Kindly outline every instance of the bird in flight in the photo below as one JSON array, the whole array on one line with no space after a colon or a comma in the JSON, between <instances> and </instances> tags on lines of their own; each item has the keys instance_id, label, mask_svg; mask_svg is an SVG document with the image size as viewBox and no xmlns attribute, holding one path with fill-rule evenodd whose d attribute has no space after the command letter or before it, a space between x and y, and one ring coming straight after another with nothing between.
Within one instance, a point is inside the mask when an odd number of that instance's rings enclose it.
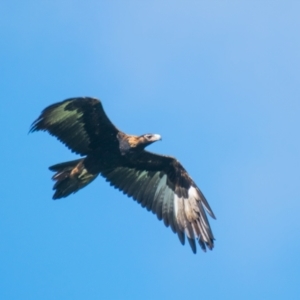
<instances>
[{"instance_id":1,"label":"bird in flight","mask_svg":"<svg viewBox=\"0 0 300 300\"><path fill-rule=\"evenodd\" d=\"M53 199L58 199L66 197L76 192L90 183L100 174L113 186L139 203L149 211L151 211L177 234L181 243L185 244L185 235L193 252L196 253L196 240L204 251L214 248L214 237L207 218L206 212L215 219L214 215L205 197L178 160L170 156L160 155L146 151L147 146L161 139L159 134L127 135L115 127L104 112L101 102L97 99L89 97L80 97L72 98L51 105L44 109L41 114L32 124L30 131L47 131L67 146L71 151L84 157L71 161L60 163L49 167L50 170L56 172L52 178L55 182Z\"/></svg>"}]
</instances>

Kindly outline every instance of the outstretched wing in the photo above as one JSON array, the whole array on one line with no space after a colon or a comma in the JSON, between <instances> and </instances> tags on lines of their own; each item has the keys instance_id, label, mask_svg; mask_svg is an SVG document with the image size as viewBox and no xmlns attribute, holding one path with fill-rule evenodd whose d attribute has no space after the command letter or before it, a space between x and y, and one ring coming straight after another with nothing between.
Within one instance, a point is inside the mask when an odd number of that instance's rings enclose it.
<instances>
[{"instance_id":1,"label":"outstretched wing","mask_svg":"<svg viewBox=\"0 0 300 300\"><path fill-rule=\"evenodd\" d=\"M196 253L196 245L195 240L197 240L204 251L208 248L212 249L214 245L214 239L205 210L209 213L211 217L215 217L207 201L202 193L179 162L175 158L154 154L144 150L140 155L126 165L102 171L101 174L114 186L135 200L148 210L156 214L159 220L163 220L166 227L170 226L173 232L177 234L182 244L184 244L186 234L193 252Z\"/></svg>"},{"instance_id":2,"label":"outstretched wing","mask_svg":"<svg viewBox=\"0 0 300 300\"><path fill-rule=\"evenodd\" d=\"M50 134L55 136L70 149L77 154L86 155L98 149L105 147L117 147L118 143L116 136L119 131L111 122L106 115L104 111L101 103L98 99L86 97L81 97L79 98L73 98L51 105L44 109L38 119L33 122L30 130L31 132L40 130L49 132Z\"/></svg>"}]
</instances>

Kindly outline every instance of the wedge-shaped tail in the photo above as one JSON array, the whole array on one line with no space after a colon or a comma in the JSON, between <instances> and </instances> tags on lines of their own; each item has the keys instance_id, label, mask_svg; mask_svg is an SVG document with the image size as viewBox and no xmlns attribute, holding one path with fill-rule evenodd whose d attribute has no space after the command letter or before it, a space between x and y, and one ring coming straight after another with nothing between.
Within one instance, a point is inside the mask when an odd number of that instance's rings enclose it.
<instances>
[{"instance_id":1,"label":"wedge-shaped tail","mask_svg":"<svg viewBox=\"0 0 300 300\"><path fill-rule=\"evenodd\" d=\"M53 188L55 192L52 199L57 199L67 197L72 193L76 193L76 192L90 183L99 175L97 174L92 174L88 172L84 165L84 159L80 159L71 161L57 164L49 167L50 170L56 172L52 179L56 181L56 182Z\"/></svg>"}]
</instances>

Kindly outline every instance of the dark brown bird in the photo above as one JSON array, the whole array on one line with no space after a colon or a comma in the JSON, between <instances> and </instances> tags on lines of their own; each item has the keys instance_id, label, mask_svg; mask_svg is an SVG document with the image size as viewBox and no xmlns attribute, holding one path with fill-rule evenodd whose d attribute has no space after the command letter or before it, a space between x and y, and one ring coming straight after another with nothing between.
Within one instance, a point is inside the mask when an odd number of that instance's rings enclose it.
<instances>
[{"instance_id":1,"label":"dark brown bird","mask_svg":"<svg viewBox=\"0 0 300 300\"><path fill-rule=\"evenodd\" d=\"M99 100L87 97L69 99L46 107L39 117L32 125L30 131L47 131L56 137L72 151L84 157L76 160L53 165L49 169L57 173L52 177L56 182L53 188L55 192L52 199L57 199L69 196L89 184L100 174L113 186L135 200L148 210L156 214L159 220L163 220L165 225L171 227L172 231L178 235L180 242L184 244L186 235L193 252L196 253L196 239L204 252L207 248L212 249L214 245L214 238L205 211L206 210L213 219L215 217L205 197L178 160L172 157L155 154L143 149L155 141L161 140L161 136L157 134L146 134L139 136L128 135L118 130L107 117Z\"/></svg>"}]
</instances>

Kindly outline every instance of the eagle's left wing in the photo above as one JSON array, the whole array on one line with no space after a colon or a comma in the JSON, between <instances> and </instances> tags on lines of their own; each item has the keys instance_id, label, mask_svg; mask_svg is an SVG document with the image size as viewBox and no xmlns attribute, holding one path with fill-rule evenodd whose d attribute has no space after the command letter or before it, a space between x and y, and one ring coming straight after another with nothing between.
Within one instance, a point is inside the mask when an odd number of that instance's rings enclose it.
<instances>
[{"instance_id":1,"label":"eagle's left wing","mask_svg":"<svg viewBox=\"0 0 300 300\"><path fill-rule=\"evenodd\" d=\"M207 201L202 193L179 162L174 158L167 156L158 155L144 150L139 156L133 159L126 165L110 169L104 170L101 173L111 184L135 200L148 210L156 214L159 220L163 220L166 227L170 226L173 231L177 233L182 244L184 244L185 234L194 253L196 253L196 245L195 240L198 240L200 246L205 251L207 246L211 250L214 245L214 239L205 210L209 213L211 217L215 217Z\"/></svg>"}]
</instances>

